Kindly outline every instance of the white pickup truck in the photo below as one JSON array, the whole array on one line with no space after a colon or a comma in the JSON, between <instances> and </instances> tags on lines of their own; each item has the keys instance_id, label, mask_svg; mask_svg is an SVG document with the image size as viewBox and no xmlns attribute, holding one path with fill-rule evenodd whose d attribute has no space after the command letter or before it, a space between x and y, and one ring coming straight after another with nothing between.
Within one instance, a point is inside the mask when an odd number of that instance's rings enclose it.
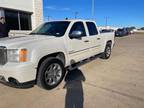
<instances>
[{"instance_id":1,"label":"white pickup truck","mask_svg":"<svg viewBox=\"0 0 144 108\"><path fill-rule=\"evenodd\" d=\"M8 85L14 87L28 87L36 84L41 87L48 90L52 89L59 85L63 79L66 72L67 68L86 59L99 54L104 59L108 59L111 54L111 50L114 44L114 33L108 33L100 34L94 21L84 20L65 20L61 21L53 21L45 23L40 26L27 36L20 37L6 38L0 39L0 82Z\"/></svg>"}]
</instances>

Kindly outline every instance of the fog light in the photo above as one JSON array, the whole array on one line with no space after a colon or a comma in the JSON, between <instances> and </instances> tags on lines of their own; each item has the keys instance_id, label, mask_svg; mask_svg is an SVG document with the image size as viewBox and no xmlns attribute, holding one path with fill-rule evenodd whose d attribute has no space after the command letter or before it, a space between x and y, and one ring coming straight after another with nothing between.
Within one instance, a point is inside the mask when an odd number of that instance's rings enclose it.
<instances>
[{"instance_id":1,"label":"fog light","mask_svg":"<svg viewBox=\"0 0 144 108\"><path fill-rule=\"evenodd\" d=\"M9 80L8 81L13 84L17 85L18 83L19 82L15 79L11 77L7 79Z\"/></svg>"}]
</instances>

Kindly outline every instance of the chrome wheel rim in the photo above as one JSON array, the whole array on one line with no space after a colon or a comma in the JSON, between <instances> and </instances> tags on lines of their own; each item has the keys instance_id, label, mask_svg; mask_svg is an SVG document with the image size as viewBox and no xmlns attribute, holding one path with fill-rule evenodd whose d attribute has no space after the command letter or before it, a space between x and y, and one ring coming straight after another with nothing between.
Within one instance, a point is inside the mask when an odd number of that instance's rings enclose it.
<instances>
[{"instance_id":1,"label":"chrome wheel rim","mask_svg":"<svg viewBox=\"0 0 144 108\"><path fill-rule=\"evenodd\" d=\"M45 72L45 80L46 84L51 86L54 85L58 84L58 83L60 80L62 76L62 69L60 65L56 63L52 63L54 64L49 65Z\"/></svg>"},{"instance_id":2,"label":"chrome wheel rim","mask_svg":"<svg viewBox=\"0 0 144 108\"><path fill-rule=\"evenodd\" d=\"M108 58L111 54L111 48L109 47L107 47L106 51L106 55Z\"/></svg>"}]
</instances>

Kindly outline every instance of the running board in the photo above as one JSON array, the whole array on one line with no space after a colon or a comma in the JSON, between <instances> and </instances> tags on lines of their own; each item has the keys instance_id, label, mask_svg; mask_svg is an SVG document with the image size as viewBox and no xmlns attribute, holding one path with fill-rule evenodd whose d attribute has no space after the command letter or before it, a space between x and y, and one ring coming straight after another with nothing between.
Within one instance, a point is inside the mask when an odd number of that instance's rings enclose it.
<instances>
[{"instance_id":1,"label":"running board","mask_svg":"<svg viewBox=\"0 0 144 108\"><path fill-rule=\"evenodd\" d=\"M89 58L83 60L79 62L73 64L67 67L68 68L66 69L71 71L76 69L81 66L94 60L102 56L100 55L102 54L98 54L98 55L93 56Z\"/></svg>"}]
</instances>

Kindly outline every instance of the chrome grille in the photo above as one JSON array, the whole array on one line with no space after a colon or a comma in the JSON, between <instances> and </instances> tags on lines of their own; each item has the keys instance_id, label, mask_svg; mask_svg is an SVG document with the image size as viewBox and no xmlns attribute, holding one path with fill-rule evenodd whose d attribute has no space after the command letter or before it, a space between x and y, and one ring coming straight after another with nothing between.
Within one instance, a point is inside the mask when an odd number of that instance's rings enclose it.
<instances>
[{"instance_id":1,"label":"chrome grille","mask_svg":"<svg viewBox=\"0 0 144 108\"><path fill-rule=\"evenodd\" d=\"M0 46L0 65L3 65L7 63L7 51L6 47Z\"/></svg>"}]
</instances>

